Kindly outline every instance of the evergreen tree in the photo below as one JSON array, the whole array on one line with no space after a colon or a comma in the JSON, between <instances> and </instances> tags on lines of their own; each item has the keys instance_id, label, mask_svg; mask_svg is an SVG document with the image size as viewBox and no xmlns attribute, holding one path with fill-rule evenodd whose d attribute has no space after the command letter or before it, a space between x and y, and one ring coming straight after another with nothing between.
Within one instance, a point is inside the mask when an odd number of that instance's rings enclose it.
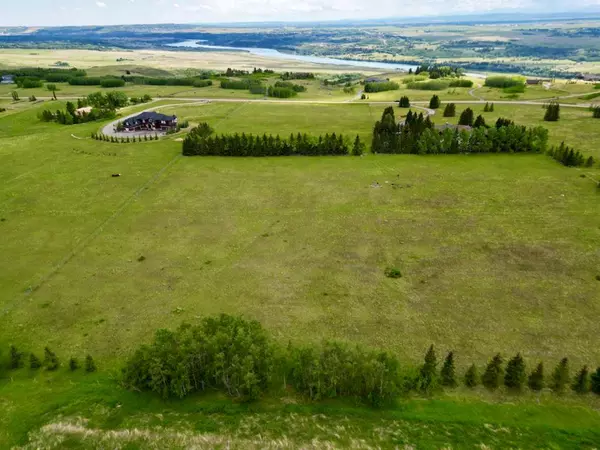
<instances>
[{"instance_id":1,"label":"evergreen tree","mask_svg":"<svg viewBox=\"0 0 600 450\"><path fill-rule=\"evenodd\" d=\"M17 369L21 367L22 367L23 362L22 361L23 353L18 350L14 345L10 345L10 352L9 369Z\"/></svg>"},{"instance_id":2,"label":"evergreen tree","mask_svg":"<svg viewBox=\"0 0 600 450\"><path fill-rule=\"evenodd\" d=\"M79 368L79 364L76 358L72 357L71 357L69 361L69 369L72 371L74 371L78 369Z\"/></svg>"},{"instance_id":3,"label":"evergreen tree","mask_svg":"<svg viewBox=\"0 0 600 450\"><path fill-rule=\"evenodd\" d=\"M593 114L593 118L600 118L600 106L597 106L592 108Z\"/></svg>"},{"instance_id":4,"label":"evergreen tree","mask_svg":"<svg viewBox=\"0 0 600 450\"><path fill-rule=\"evenodd\" d=\"M37 356L32 353L30 355L30 368L33 369L37 369L41 367L43 365L42 364L40 360Z\"/></svg>"},{"instance_id":5,"label":"evergreen tree","mask_svg":"<svg viewBox=\"0 0 600 450\"><path fill-rule=\"evenodd\" d=\"M487 126L485 122L485 120L482 115L478 115L478 116L475 121L473 127L476 128L482 128L480 127L486 128Z\"/></svg>"},{"instance_id":6,"label":"evergreen tree","mask_svg":"<svg viewBox=\"0 0 600 450\"><path fill-rule=\"evenodd\" d=\"M352 149L352 153L350 153L354 156L360 156L364 153L365 149L365 145L360 141L360 137L357 135L354 142Z\"/></svg>"},{"instance_id":7,"label":"evergreen tree","mask_svg":"<svg viewBox=\"0 0 600 450\"><path fill-rule=\"evenodd\" d=\"M487 388L491 390L495 390L502 384L502 380L504 372L502 365L503 363L503 358L498 353L488 364L484 373L482 377L482 384Z\"/></svg>"},{"instance_id":8,"label":"evergreen tree","mask_svg":"<svg viewBox=\"0 0 600 450\"><path fill-rule=\"evenodd\" d=\"M576 393L581 394L585 394L589 392L590 388L589 370L587 366L584 366L577 374L573 383L571 387Z\"/></svg>"},{"instance_id":9,"label":"evergreen tree","mask_svg":"<svg viewBox=\"0 0 600 450\"><path fill-rule=\"evenodd\" d=\"M504 380L504 385L510 389L521 391L525 382L527 377L525 363L520 353L508 361L506 372Z\"/></svg>"},{"instance_id":10,"label":"evergreen tree","mask_svg":"<svg viewBox=\"0 0 600 450\"><path fill-rule=\"evenodd\" d=\"M489 110L489 112L494 112L494 103L491 103Z\"/></svg>"},{"instance_id":11,"label":"evergreen tree","mask_svg":"<svg viewBox=\"0 0 600 450\"><path fill-rule=\"evenodd\" d=\"M541 391L544 386L544 369L543 362L540 362L534 371L531 372L528 379L528 384L529 388L533 391Z\"/></svg>"},{"instance_id":12,"label":"evergreen tree","mask_svg":"<svg viewBox=\"0 0 600 450\"><path fill-rule=\"evenodd\" d=\"M45 352L44 363L45 367L46 365L47 370L52 371L58 369L59 365L59 361L55 353L51 351L48 347L45 347L44 354Z\"/></svg>"},{"instance_id":13,"label":"evergreen tree","mask_svg":"<svg viewBox=\"0 0 600 450\"><path fill-rule=\"evenodd\" d=\"M473 363L469 368L465 374L464 381L466 386L470 388L474 388L475 387L479 384L480 380L479 379L479 375L476 367Z\"/></svg>"},{"instance_id":14,"label":"evergreen tree","mask_svg":"<svg viewBox=\"0 0 600 450\"><path fill-rule=\"evenodd\" d=\"M454 356L453 352L449 352L445 360L441 370L441 384L446 387L455 388L458 384L456 378L455 369Z\"/></svg>"},{"instance_id":15,"label":"evergreen tree","mask_svg":"<svg viewBox=\"0 0 600 450\"><path fill-rule=\"evenodd\" d=\"M399 101L399 107L404 108L410 108L410 102L409 97L405 96L402 96Z\"/></svg>"},{"instance_id":16,"label":"evergreen tree","mask_svg":"<svg viewBox=\"0 0 600 450\"><path fill-rule=\"evenodd\" d=\"M431 109L437 109L439 108L441 103L440 100L439 96L435 95L434 94L430 100L429 107Z\"/></svg>"},{"instance_id":17,"label":"evergreen tree","mask_svg":"<svg viewBox=\"0 0 600 450\"><path fill-rule=\"evenodd\" d=\"M489 102L486 102L484 109L484 112L489 112L489 108L490 108Z\"/></svg>"},{"instance_id":18,"label":"evergreen tree","mask_svg":"<svg viewBox=\"0 0 600 450\"><path fill-rule=\"evenodd\" d=\"M598 395L600 395L600 367L598 367L595 372L591 375L591 380L590 387L592 392Z\"/></svg>"},{"instance_id":19,"label":"evergreen tree","mask_svg":"<svg viewBox=\"0 0 600 450\"><path fill-rule=\"evenodd\" d=\"M443 114L443 117L455 117L456 113L456 105L453 103L450 103L446 104Z\"/></svg>"},{"instance_id":20,"label":"evergreen tree","mask_svg":"<svg viewBox=\"0 0 600 450\"><path fill-rule=\"evenodd\" d=\"M462 112L460 117L459 120L459 125L468 126L473 126L474 118L474 114L472 109L471 108L467 108Z\"/></svg>"},{"instance_id":21,"label":"evergreen tree","mask_svg":"<svg viewBox=\"0 0 600 450\"><path fill-rule=\"evenodd\" d=\"M548 106L547 104L546 111L544 117L544 121L558 121L560 117L560 105L556 102L551 102Z\"/></svg>"},{"instance_id":22,"label":"evergreen tree","mask_svg":"<svg viewBox=\"0 0 600 450\"><path fill-rule=\"evenodd\" d=\"M432 390L436 385L438 380L437 371L437 359L433 345L431 345L426 354L425 357L424 365L421 367L419 377L419 385L420 389L424 392L428 392Z\"/></svg>"},{"instance_id":23,"label":"evergreen tree","mask_svg":"<svg viewBox=\"0 0 600 450\"><path fill-rule=\"evenodd\" d=\"M569 383L570 379L569 370L569 365L568 358L563 358L557 366L554 371L552 377L552 383L551 387L555 392L560 393L564 392L565 389Z\"/></svg>"},{"instance_id":24,"label":"evergreen tree","mask_svg":"<svg viewBox=\"0 0 600 450\"><path fill-rule=\"evenodd\" d=\"M97 369L94 361L92 357L88 354L86 357L85 362L85 371L89 373L94 372L96 372Z\"/></svg>"}]
</instances>

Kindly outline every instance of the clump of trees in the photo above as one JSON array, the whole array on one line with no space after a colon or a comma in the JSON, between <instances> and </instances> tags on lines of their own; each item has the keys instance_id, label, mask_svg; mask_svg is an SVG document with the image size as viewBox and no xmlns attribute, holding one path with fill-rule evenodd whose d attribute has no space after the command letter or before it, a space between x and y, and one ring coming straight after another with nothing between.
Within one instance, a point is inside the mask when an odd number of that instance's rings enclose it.
<instances>
[{"instance_id":1,"label":"clump of trees","mask_svg":"<svg viewBox=\"0 0 600 450\"><path fill-rule=\"evenodd\" d=\"M69 125L89 122L104 119L114 118L116 109L126 106L130 100L124 92L113 91L105 94L98 92L90 94L86 99L78 99L77 105L71 102L67 102L65 111L59 110L54 112L50 110L45 110L41 112L39 117L41 121L50 122L54 121L62 124ZM77 111L77 109L82 108L90 105L92 108L90 112Z\"/></svg>"},{"instance_id":2,"label":"clump of trees","mask_svg":"<svg viewBox=\"0 0 600 450\"><path fill-rule=\"evenodd\" d=\"M43 83L41 79L36 77L23 76L23 77L18 76L14 78L14 82L16 83L18 88L27 89L39 88L43 87Z\"/></svg>"},{"instance_id":3,"label":"clump of trees","mask_svg":"<svg viewBox=\"0 0 600 450\"><path fill-rule=\"evenodd\" d=\"M306 72L283 72L285 73L281 74L281 79L285 81L288 80L299 80L306 79L310 80L315 79L315 75L314 73Z\"/></svg>"},{"instance_id":4,"label":"clump of trees","mask_svg":"<svg viewBox=\"0 0 600 450\"><path fill-rule=\"evenodd\" d=\"M399 107L404 108L410 108L410 101L408 96L402 96L399 101Z\"/></svg>"},{"instance_id":5,"label":"clump of trees","mask_svg":"<svg viewBox=\"0 0 600 450\"><path fill-rule=\"evenodd\" d=\"M456 105L453 103L450 103L446 104L443 114L443 117L455 117L456 113Z\"/></svg>"},{"instance_id":6,"label":"clump of trees","mask_svg":"<svg viewBox=\"0 0 600 450\"><path fill-rule=\"evenodd\" d=\"M417 75L423 73L428 73L430 78L434 79L452 77L459 77L463 76L464 72L462 68L453 66L443 65L428 65L424 64L416 68L414 73ZM410 70L409 73L413 73Z\"/></svg>"},{"instance_id":7,"label":"clump of trees","mask_svg":"<svg viewBox=\"0 0 600 450\"><path fill-rule=\"evenodd\" d=\"M496 152L501 153L532 152L545 152L547 148L548 132L544 127L527 128L513 124L499 128L489 128L482 126L471 131L448 128L437 130L429 118L409 111L405 121L401 123L396 122L393 108L389 107L384 110L381 120L374 125L371 148L374 153L446 154ZM468 122L473 120L471 115Z\"/></svg>"},{"instance_id":8,"label":"clump of trees","mask_svg":"<svg viewBox=\"0 0 600 450\"><path fill-rule=\"evenodd\" d=\"M29 353L27 368L28 367L33 370L44 368L48 371L57 371L60 367L60 361L57 355L49 347L45 347L43 360L34 353L33 352ZM9 349L8 361L0 360L0 370L5 367L10 370L17 370L25 367L26 353L19 350L15 345L11 345ZM77 370L79 366L75 358L70 358L69 364L68 366L71 371ZM89 370L90 368L86 363L86 371L91 372L95 371L96 367L91 356L88 354L88 359L90 360L94 370Z\"/></svg>"},{"instance_id":9,"label":"clump of trees","mask_svg":"<svg viewBox=\"0 0 600 450\"><path fill-rule=\"evenodd\" d=\"M297 84L286 81L279 81L275 82L274 87L279 88L283 88L290 89L296 92L304 92L306 91L306 87L302 85Z\"/></svg>"},{"instance_id":10,"label":"clump of trees","mask_svg":"<svg viewBox=\"0 0 600 450\"><path fill-rule=\"evenodd\" d=\"M282 139L279 135L275 136L265 134L261 136L257 135L236 134L230 135L207 135L207 126L202 124L189 132L183 143L183 154L188 156L282 156L303 155L307 156L330 155L347 155L350 150L348 143L342 135L328 134L315 138L304 134L290 135L289 139ZM358 143L362 148L362 144L358 138ZM358 144L355 139L354 146Z\"/></svg>"},{"instance_id":11,"label":"clump of trees","mask_svg":"<svg viewBox=\"0 0 600 450\"><path fill-rule=\"evenodd\" d=\"M430 100L429 105L430 110L431 109L437 109L440 107L441 103L439 96L435 95L434 94Z\"/></svg>"},{"instance_id":12,"label":"clump of trees","mask_svg":"<svg viewBox=\"0 0 600 450\"><path fill-rule=\"evenodd\" d=\"M399 89L399 84L395 82L389 81L385 81L383 82L371 82L365 83L364 88L364 92L369 93L373 93L387 91L395 90Z\"/></svg>"},{"instance_id":13,"label":"clump of trees","mask_svg":"<svg viewBox=\"0 0 600 450\"><path fill-rule=\"evenodd\" d=\"M510 88L518 86L525 86L525 79L517 77L499 76L486 77L485 84L486 87L499 88L505 89L506 88Z\"/></svg>"},{"instance_id":14,"label":"clump of trees","mask_svg":"<svg viewBox=\"0 0 600 450\"><path fill-rule=\"evenodd\" d=\"M459 80L454 80L450 81L449 86L450 87L456 87L469 88L473 87L473 81L465 79L457 79Z\"/></svg>"},{"instance_id":15,"label":"clump of trees","mask_svg":"<svg viewBox=\"0 0 600 450\"><path fill-rule=\"evenodd\" d=\"M494 103L492 103L486 102L484 109L484 112L494 112Z\"/></svg>"},{"instance_id":16,"label":"clump of trees","mask_svg":"<svg viewBox=\"0 0 600 450\"><path fill-rule=\"evenodd\" d=\"M458 124L464 126L473 126L474 122L474 113L472 109L470 108L466 108L460 115Z\"/></svg>"},{"instance_id":17,"label":"clump of trees","mask_svg":"<svg viewBox=\"0 0 600 450\"><path fill-rule=\"evenodd\" d=\"M548 152L548 155L555 159L555 160L568 167L579 167L581 166L592 167L595 161L592 156L586 159L582 153L566 145L562 142L558 147L553 146Z\"/></svg>"},{"instance_id":18,"label":"clump of trees","mask_svg":"<svg viewBox=\"0 0 600 450\"><path fill-rule=\"evenodd\" d=\"M558 121L560 117L560 106L558 102L551 102L550 104L546 105L545 110L546 110L544 116L544 121Z\"/></svg>"},{"instance_id":19,"label":"clump of trees","mask_svg":"<svg viewBox=\"0 0 600 450\"><path fill-rule=\"evenodd\" d=\"M435 91L440 91L446 89L450 86L450 82L445 80L429 80L431 81L419 82L410 82L406 85L408 89L422 90Z\"/></svg>"},{"instance_id":20,"label":"clump of trees","mask_svg":"<svg viewBox=\"0 0 600 450\"><path fill-rule=\"evenodd\" d=\"M134 105L147 103L151 101L152 101L152 97L148 94L138 97L131 97L129 101L130 101L130 103Z\"/></svg>"},{"instance_id":21,"label":"clump of trees","mask_svg":"<svg viewBox=\"0 0 600 450\"><path fill-rule=\"evenodd\" d=\"M127 143L144 142L155 140L159 140L159 136L155 133L154 135L148 134L137 136L134 135L130 137L121 137L109 136L102 133L92 133L91 138L95 140L113 143L119 143L123 144Z\"/></svg>"}]
</instances>

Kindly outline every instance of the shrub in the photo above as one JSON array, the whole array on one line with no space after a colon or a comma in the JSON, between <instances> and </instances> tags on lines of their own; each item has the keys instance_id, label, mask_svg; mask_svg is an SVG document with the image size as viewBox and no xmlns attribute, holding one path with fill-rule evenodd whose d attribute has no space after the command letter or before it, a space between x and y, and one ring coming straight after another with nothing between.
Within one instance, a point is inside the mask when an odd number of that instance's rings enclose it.
<instances>
[{"instance_id":1,"label":"shrub","mask_svg":"<svg viewBox=\"0 0 600 450\"><path fill-rule=\"evenodd\" d=\"M395 82L391 82L379 82L365 83L364 92L369 93L381 92L386 91L395 90L399 89L399 84Z\"/></svg>"},{"instance_id":2,"label":"shrub","mask_svg":"<svg viewBox=\"0 0 600 450\"><path fill-rule=\"evenodd\" d=\"M32 353L30 355L30 368L33 369L38 369L42 366L42 362L41 361L37 356Z\"/></svg>"},{"instance_id":3,"label":"shrub","mask_svg":"<svg viewBox=\"0 0 600 450\"><path fill-rule=\"evenodd\" d=\"M22 367L23 361L22 363L23 353L18 350L14 345L10 345L9 358L9 369L17 369L21 367Z\"/></svg>"},{"instance_id":4,"label":"shrub","mask_svg":"<svg viewBox=\"0 0 600 450\"><path fill-rule=\"evenodd\" d=\"M550 104L546 106L546 111L544 117L544 121L558 121L560 117L560 105L556 102L551 102Z\"/></svg>"},{"instance_id":5,"label":"shrub","mask_svg":"<svg viewBox=\"0 0 600 450\"><path fill-rule=\"evenodd\" d=\"M469 368L465 374L464 381L466 386L470 388L472 388L476 387L479 383L480 382L478 372L476 367L473 363Z\"/></svg>"},{"instance_id":6,"label":"shrub","mask_svg":"<svg viewBox=\"0 0 600 450\"><path fill-rule=\"evenodd\" d=\"M455 117L456 113L456 105L453 103L448 103L445 107L443 114L443 117Z\"/></svg>"},{"instance_id":7,"label":"shrub","mask_svg":"<svg viewBox=\"0 0 600 450\"><path fill-rule=\"evenodd\" d=\"M544 367L541 361L536 368L529 376L528 381L528 385L531 390L536 391L541 391L544 386Z\"/></svg>"},{"instance_id":8,"label":"shrub","mask_svg":"<svg viewBox=\"0 0 600 450\"><path fill-rule=\"evenodd\" d=\"M141 347L128 362L124 370L124 382L128 387L157 392L165 398L172 397L184 397L195 391L203 391L210 388L219 389L231 396L250 400L259 397L267 388L273 369L273 352L271 343L261 325L255 321L247 321L241 318L221 314L218 318L204 318L198 326L183 324L175 332L160 330L156 333L154 341L151 345Z\"/></svg>"},{"instance_id":9,"label":"shrub","mask_svg":"<svg viewBox=\"0 0 600 450\"><path fill-rule=\"evenodd\" d=\"M33 102L37 101L37 97L36 99L35 95L31 95L29 98L30 103L31 102Z\"/></svg>"},{"instance_id":10,"label":"shrub","mask_svg":"<svg viewBox=\"0 0 600 450\"><path fill-rule=\"evenodd\" d=\"M482 384L487 388L491 390L497 389L502 383L503 376L504 374L504 370L502 366L503 360L499 353L498 353L488 364L484 373L482 377Z\"/></svg>"},{"instance_id":11,"label":"shrub","mask_svg":"<svg viewBox=\"0 0 600 450\"><path fill-rule=\"evenodd\" d=\"M101 80L100 85L101 87L106 88L116 88L125 86L125 81L121 79L115 78L106 78Z\"/></svg>"},{"instance_id":12,"label":"shrub","mask_svg":"<svg viewBox=\"0 0 600 450\"><path fill-rule=\"evenodd\" d=\"M394 267L389 267L384 271L386 277L391 278L395 278L395 279L403 277L402 276L401 271L398 269Z\"/></svg>"},{"instance_id":13,"label":"shrub","mask_svg":"<svg viewBox=\"0 0 600 450\"><path fill-rule=\"evenodd\" d=\"M432 80L424 82L412 82L407 84L408 89L422 90L435 91L439 91L444 90L448 88L450 84L448 81L438 80Z\"/></svg>"},{"instance_id":14,"label":"shrub","mask_svg":"<svg viewBox=\"0 0 600 450\"><path fill-rule=\"evenodd\" d=\"M45 347L44 354L45 352L44 363L45 367L46 365L47 370L52 371L58 369L59 365L59 361L55 353L51 351L48 347Z\"/></svg>"},{"instance_id":15,"label":"shrub","mask_svg":"<svg viewBox=\"0 0 600 450\"><path fill-rule=\"evenodd\" d=\"M404 108L410 108L410 101L408 96L402 96L399 101L399 107Z\"/></svg>"},{"instance_id":16,"label":"shrub","mask_svg":"<svg viewBox=\"0 0 600 450\"><path fill-rule=\"evenodd\" d=\"M501 88L506 89L504 88L509 88L517 86L525 86L525 81L521 78L510 77L504 76L492 76L486 78L485 83L485 87Z\"/></svg>"},{"instance_id":17,"label":"shrub","mask_svg":"<svg viewBox=\"0 0 600 450\"><path fill-rule=\"evenodd\" d=\"M79 368L79 364L76 358L72 357L71 357L69 361L69 370L74 371L78 369Z\"/></svg>"},{"instance_id":18,"label":"shrub","mask_svg":"<svg viewBox=\"0 0 600 450\"><path fill-rule=\"evenodd\" d=\"M85 371L89 373L96 372L97 368L95 363L91 355L88 354L86 357L85 362Z\"/></svg>"}]
</instances>

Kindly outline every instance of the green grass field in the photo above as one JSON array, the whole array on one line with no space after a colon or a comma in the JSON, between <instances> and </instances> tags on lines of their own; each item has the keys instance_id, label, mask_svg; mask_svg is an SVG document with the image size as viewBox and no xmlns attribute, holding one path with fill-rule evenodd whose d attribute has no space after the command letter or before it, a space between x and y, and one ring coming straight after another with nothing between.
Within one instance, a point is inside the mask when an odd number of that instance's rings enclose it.
<instances>
[{"instance_id":1,"label":"green grass field","mask_svg":"<svg viewBox=\"0 0 600 450\"><path fill-rule=\"evenodd\" d=\"M185 158L174 138L139 144L110 144L86 138L100 126L94 123L69 127L38 122L37 113L47 105L4 102L11 109L0 115L0 231L3 237L0 277L1 348L13 343L39 354L47 344L63 357L93 353L102 372L92 377L20 373L0 385L0 441L23 445L28 431L78 415L92 419L85 427L105 429L152 428L154 414L181 414L182 423L172 417L162 425L170 429L230 435L248 415L247 407L197 399L170 404L119 389L114 380L122 361L141 343L149 340L155 330L224 311L259 320L279 342L314 342L333 338L391 350L409 364L417 364L431 342L441 351L456 350L460 373L472 362L482 366L497 351L507 356L522 352L530 365L542 359L550 367L567 355L574 367L600 364L600 351L596 345L597 317L600 312L598 190L589 178L598 178L598 169L567 169L544 155L414 156L367 155L363 157L273 158ZM596 398L549 397L536 407L535 398L489 397L479 393L428 401L406 401L396 410L381 414L353 412L349 435L381 445L423 443L423 448L438 448L447 442L458 448L479 444L528 448L554 442L560 448L593 448L599 423ZM342 132L369 140L370 130L386 105L213 103L159 108L195 122L207 121L219 132L325 133ZM548 125L553 140L563 139L591 155L597 130L589 111L564 108L562 121ZM276 398L255 409L264 413L251 433L232 436L241 440L267 429L269 438L280 439L286 430L272 430L267 424L280 414L297 413L302 418L325 412L332 415L325 428L338 426L339 405L284 407ZM528 125L540 124L543 111L537 106L496 105L496 112L485 116L490 123L500 115ZM40 440L65 435L73 449L93 447L94 440L84 441L81 427L67 432L59 426L40 431ZM311 435L347 446L311 422L299 427L290 447L302 445ZM511 440L485 428L486 422L515 431ZM399 267L404 276L396 281L383 276L387 266ZM385 424L395 437L377 441L376 430ZM522 401L525 414L509 404ZM164 441L166 446L186 445Z\"/></svg>"}]
</instances>

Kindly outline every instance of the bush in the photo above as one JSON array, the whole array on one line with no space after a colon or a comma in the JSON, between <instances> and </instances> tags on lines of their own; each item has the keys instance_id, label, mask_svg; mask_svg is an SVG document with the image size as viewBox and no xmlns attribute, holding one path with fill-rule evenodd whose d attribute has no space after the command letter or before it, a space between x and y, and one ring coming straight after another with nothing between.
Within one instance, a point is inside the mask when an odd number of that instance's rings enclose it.
<instances>
[{"instance_id":1,"label":"bush","mask_svg":"<svg viewBox=\"0 0 600 450\"><path fill-rule=\"evenodd\" d=\"M37 101L37 97L36 99L35 95L31 95L29 98L29 101L31 102L35 102Z\"/></svg>"},{"instance_id":2,"label":"bush","mask_svg":"<svg viewBox=\"0 0 600 450\"><path fill-rule=\"evenodd\" d=\"M395 279L403 277L402 276L401 272L399 269L392 267L387 267L384 273L386 277L391 278L395 278Z\"/></svg>"},{"instance_id":3,"label":"bush","mask_svg":"<svg viewBox=\"0 0 600 450\"><path fill-rule=\"evenodd\" d=\"M219 389L231 396L250 400L258 398L267 388L273 369L274 362L272 345L261 325L255 321L247 321L241 318L224 315L214 318L205 318L196 326L184 324L175 331L160 330L156 333L154 341L151 345L141 347L128 362L124 370L123 379L126 386L141 390L150 390L158 393L165 398L172 397L184 397L194 392L209 389Z\"/></svg>"},{"instance_id":4,"label":"bush","mask_svg":"<svg viewBox=\"0 0 600 450\"><path fill-rule=\"evenodd\" d=\"M449 82L449 87L456 87L469 88L473 87L473 81L465 79L456 79L458 80L453 80Z\"/></svg>"},{"instance_id":5,"label":"bush","mask_svg":"<svg viewBox=\"0 0 600 450\"><path fill-rule=\"evenodd\" d=\"M267 89L267 94L269 97L280 98L289 98L293 97L297 95L297 91L294 90L294 89L282 87L277 87L269 86Z\"/></svg>"},{"instance_id":6,"label":"bush","mask_svg":"<svg viewBox=\"0 0 600 450\"><path fill-rule=\"evenodd\" d=\"M480 382L478 372L476 367L473 363L469 368L465 374L464 381L465 385L470 388L472 388L476 387L479 383Z\"/></svg>"},{"instance_id":7,"label":"bush","mask_svg":"<svg viewBox=\"0 0 600 450\"><path fill-rule=\"evenodd\" d=\"M379 82L365 83L364 92L369 93L373 93L386 91L395 90L399 89L399 84L395 82L391 82Z\"/></svg>"},{"instance_id":8,"label":"bush","mask_svg":"<svg viewBox=\"0 0 600 450\"><path fill-rule=\"evenodd\" d=\"M525 86L525 81L521 78L510 77L504 76L492 76L486 78L485 83L485 87L501 88L505 89L510 88L517 86Z\"/></svg>"},{"instance_id":9,"label":"bush","mask_svg":"<svg viewBox=\"0 0 600 450\"><path fill-rule=\"evenodd\" d=\"M437 109L439 108L441 103L440 100L439 96L435 95L434 94L430 100L429 107L431 109Z\"/></svg>"},{"instance_id":10,"label":"bush","mask_svg":"<svg viewBox=\"0 0 600 450\"><path fill-rule=\"evenodd\" d=\"M408 89L422 90L435 91L439 91L447 89L450 85L449 81L439 80L431 80L426 82L412 82L407 84Z\"/></svg>"},{"instance_id":11,"label":"bush","mask_svg":"<svg viewBox=\"0 0 600 450\"><path fill-rule=\"evenodd\" d=\"M277 81L274 85L274 87L279 87L284 88L291 89L297 92L304 92L306 91L306 87L302 85L295 84L290 82L282 81Z\"/></svg>"},{"instance_id":12,"label":"bush","mask_svg":"<svg viewBox=\"0 0 600 450\"><path fill-rule=\"evenodd\" d=\"M547 104L546 111L544 117L544 121L558 121L560 117L560 105L556 102L551 102L548 106Z\"/></svg>"},{"instance_id":13,"label":"bush","mask_svg":"<svg viewBox=\"0 0 600 450\"><path fill-rule=\"evenodd\" d=\"M91 355L88 354L86 357L85 362L85 371L89 373L96 372L97 368L95 363Z\"/></svg>"},{"instance_id":14,"label":"bush","mask_svg":"<svg viewBox=\"0 0 600 450\"><path fill-rule=\"evenodd\" d=\"M17 369L21 367L22 367L23 363L22 359L23 357L23 353L18 350L14 345L10 345L9 358L9 369Z\"/></svg>"},{"instance_id":15,"label":"bush","mask_svg":"<svg viewBox=\"0 0 600 450\"><path fill-rule=\"evenodd\" d=\"M41 361L37 356L32 353L30 355L30 368L33 369L38 369L42 366L42 362Z\"/></svg>"},{"instance_id":16,"label":"bush","mask_svg":"<svg viewBox=\"0 0 600 450\"><path fill-rule=\"evenodd\" d=\"M515 94L524 93L525 91L525 85L523 84L513 86L504 88L503 92L507 94Z\"/></svg>"},{"instance_id":17,"label":"bush","mask_svg":"<svg viewBox=\"0 0 600 450\"><path fill-rule=\"evenodd\" d=\"M121 79L113 78L107 78L101 80L100 86L104 88L113 88L124 87L125 85L125 81Z\"/></svg>"},{"instance_id":18,"label":"bush","mask_svg":"<svg viewBox=\"0 0 600 450\"><path fill-rule=\"evenodd\" d=\"M16 86L20 88L27 89L39 88L43 87L43 83L41 79L33 77L16 77L14 81L18 85Z\"/></svg>"},{"instance_id":19,"label":"bush","mask_svg":"<svg viewBox=\"0 0 600 450\"><path fill-rule=\"evenodd\" d=\"M55 353L51 351L48 347L45 347L44 354L45 352L44 363L45 367L46 365L47 370L52 371L57 370L59 366L59 361Z\"/></svg>"},{"instance_id":20,"label":"bush","mask_svg":"<svg viewBox=\"0 0 600 450\"><path fill-rule=\"evenodd\" d=\"M69 370L74 371L78 369L79 368L79 364L76 358L72 357L71 357L69 361Z\"/></svg>"},{"instance_id":21,"label":"bush","mask_svg":"<svg viewBox=\"0 0 600 450\"><path fill-rule=\"evenodd\" d=\"M399 101L399 107L404 108L410 108L410 101L408 96L402 96Z\"/></svg>"}]
</instances>

